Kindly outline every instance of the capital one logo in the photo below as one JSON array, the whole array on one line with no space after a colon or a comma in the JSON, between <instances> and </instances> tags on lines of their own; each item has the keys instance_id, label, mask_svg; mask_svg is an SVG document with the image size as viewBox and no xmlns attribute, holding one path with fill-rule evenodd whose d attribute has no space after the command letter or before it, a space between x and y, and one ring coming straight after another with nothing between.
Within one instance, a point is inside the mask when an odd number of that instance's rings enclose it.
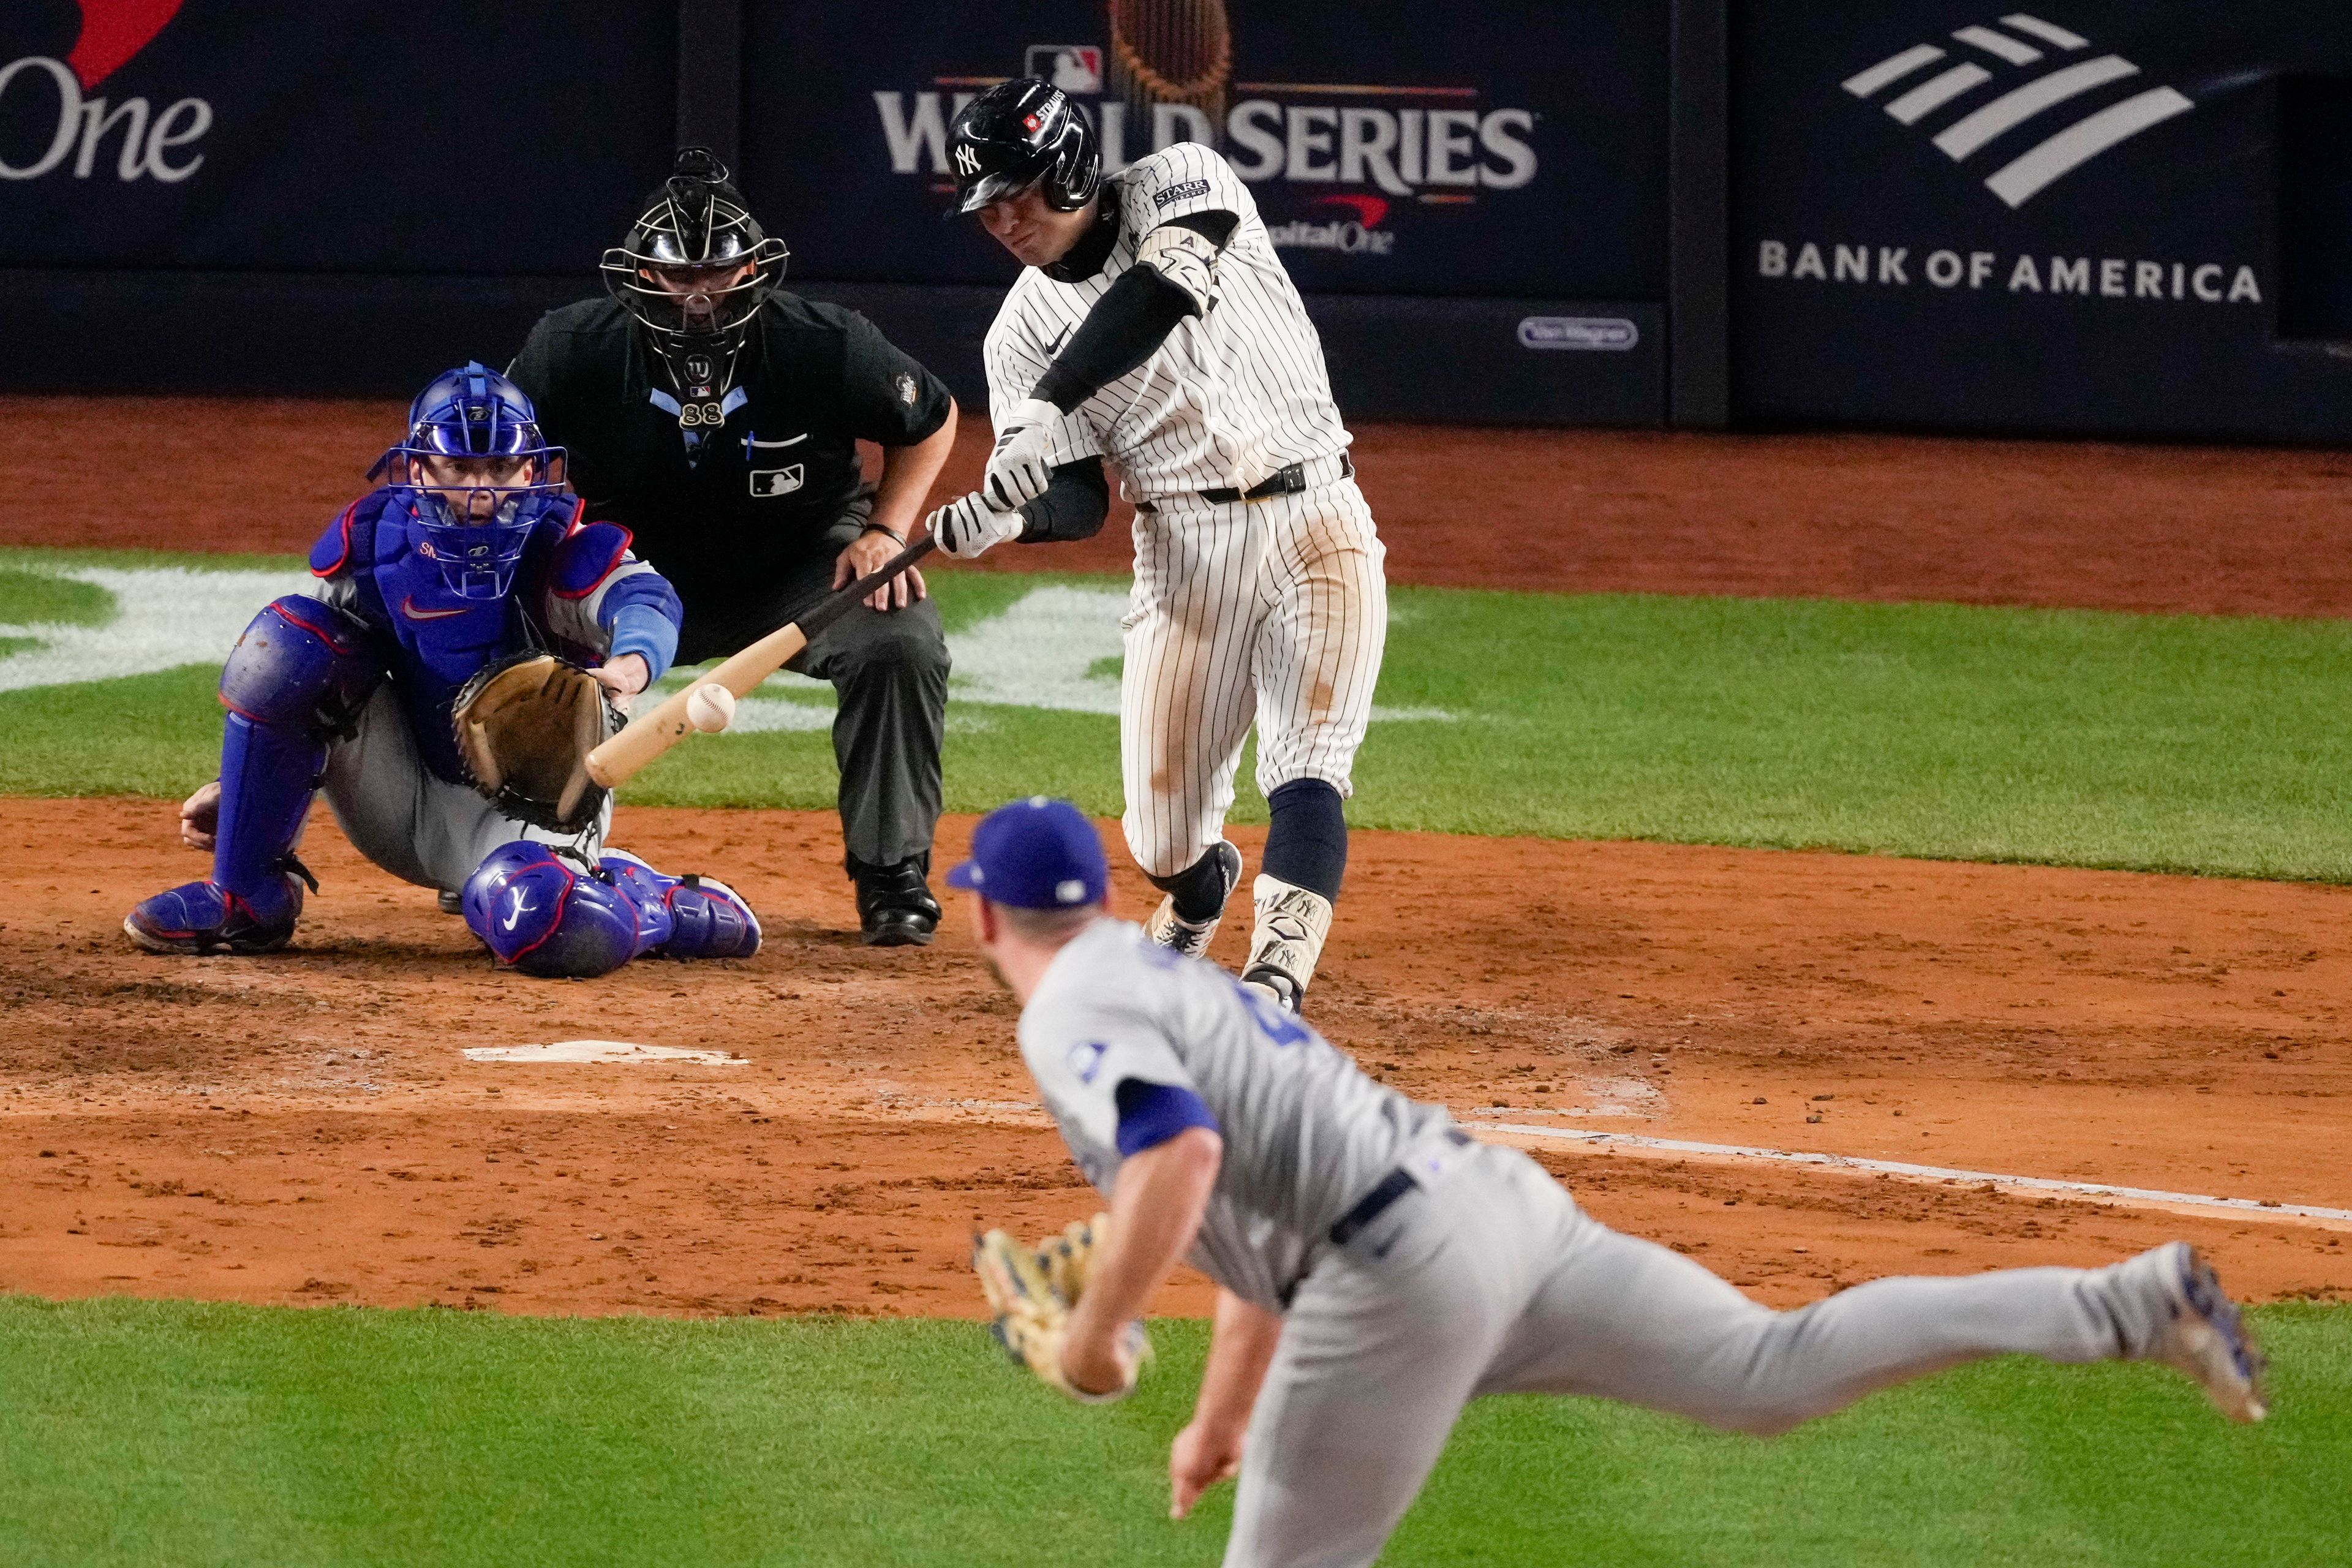
<instances>
[{"instance_id":1,"label":"capital one logo","mask_svg":"<svg viewBox=\"0 0 2352 1568\"><path fill-rule=\"evenodd\" d=\"M78 180L93 178L113 141L110 163L118 180L127 183L146 176L169 184L186 180L204 163L204 153L181 151L207 133L214 121L212 107L203 98L184 97L155 111L144 97L132 96L115 102L93 90L142 51L175 16L183 0L79 0L80 35L64 60L31 55L0 65L0 108L20 108L25 98L47 99L55 107L47 142L36 138L31 161L11 164L7 157L25 153L22 147L0 148L0 180L25 181L66 172Z\"/></svg>"},{"instance_id":2,"label":"capital one logo","mask_svg":"<svg viewBox=\"0 0 2352 1568\"><path fill-rule=\"evenodd\" d=\"M1932 143L1955 163L1965 163L1984 153L1985 186L2012 209L2119 142L2190 110L2193 101L2167 85L2117 96L2113 85L2138 76L2139 67L2114 54L2089 55L2089 39L2028 13L2001 16L1999 26L1964 26L1949 37L1965 47L1955 59L1943 46L1922 43L1886 58L1843 81L1843 91L1867 101L1895 89L1882 104L1885 113L1904 127L1940 122ZM2098 95L2084 113L2085 95Z\"/></svg>"}]
</instances>

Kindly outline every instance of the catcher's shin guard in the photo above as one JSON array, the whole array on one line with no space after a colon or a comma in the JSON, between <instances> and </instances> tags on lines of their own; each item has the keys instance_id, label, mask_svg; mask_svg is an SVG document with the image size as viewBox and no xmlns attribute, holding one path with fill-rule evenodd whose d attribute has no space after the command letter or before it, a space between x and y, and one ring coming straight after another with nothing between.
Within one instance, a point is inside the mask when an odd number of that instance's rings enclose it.
<instances>
[{"instance_id":1,"label":"catcher's shin guard","mask_svg":"<svg viewBox=\"0 0 2352 1568\"><path fill-rule=\"evenodd\" d=\"M155 952L253 954L283 947L291 937L302 907L304 882L316 886L293 855L326 755L326 742L299 718L294 721L260 721L234 710L226 721L213 875L204 881L184 884L144 900L125 918L124 931L139 945Z\"/></svg>"},{"instance_id":2,"label":"catcher's shin guard","mask_svg":"<svg viewBox=\"0 0 2352 1568\"><path fill-rule=\"evenodd\" d=\"M640 910L640 931L645 940L644 950L655 955L680 959L751 957L762 940L759 921L746 901L725 883L694 875L670 878L633 854L616 850L604 853L599 863Z\"/></svg>"},{"instance_id":3,"label":"catcher's shin guard","mask_svg":"<svg viewBox=\"0 0 2352 1568\"><path fill-rule=\"evenodd\" d=\"M287 859L298 841L326 759L327 743L317 735L291 723L256 721L236 710L226 719L212 882L261 910L283 901L291 880Z\"/></svg>"},{"instance_id":4,"label":"catcher's shin guard","mask_svg":"<svg viewBox=\"0 0 2352 1568\"><path fill-rule=\"evenodd\" d=\"M1261 874L1254 884L1255 923L1250 954L1240 979L1245 984L1258 986L1292 1012L1298 1011L1328 933L1334 906L1318 893Z\"/></svg>"},{"instance_id":5,"label":"catcher's shin guard","mask_svg":"<svg viewBox=\"0 0 2352 1568\"><path fill-rule=\"evenodd\" d=\"M1221 921L1223 906L1244 874L1241 852L1229 842L1220 840L1191 868L1172 878L1150 878L1166 895L1145 924L1146 933L1152 942L1192 957L1204 957Z\"/></svg>"},{"instance_id":6,"label":"catcher's shin guard","mask_svg":"<svg viewBox=\"0 0 2352 1568\"><path fill-rule=\"evenodd\" d=\"M517 839L494 850L469 877L461 895L466 922L500 963L538 977L586 979L612 972L644 950L639 907L601 867L591 870L579 861L569 863L545 844Z\"/></svg>"},{"instance_id":7,"label":"catcher's shin guard","mask_svg":"<svg viewBox=\"0 0 2352 1568\"><path fill-rule=\"evenodd\" d=\"M293 594L271 602L249 623L226 661L219 688L220 701L233 712L257 723L281 726L323 738L349 729L383 677L383 663L371 645L365 626L340 609L304 595Z\"/></svg>"}]
</instances>

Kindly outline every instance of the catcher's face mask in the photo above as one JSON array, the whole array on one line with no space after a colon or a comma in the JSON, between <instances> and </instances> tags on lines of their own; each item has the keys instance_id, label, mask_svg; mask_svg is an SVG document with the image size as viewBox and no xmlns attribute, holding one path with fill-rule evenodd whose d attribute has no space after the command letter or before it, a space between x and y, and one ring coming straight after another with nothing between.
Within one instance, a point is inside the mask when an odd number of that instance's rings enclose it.
<instances>
[{"instance_id":1,"label":"catcher's face mask","mask_svg":"<svg viewBox=\"0 0 2352 1568\"><path fill-rule=\"evenodd\" d=\"M499 599L510 590L516 567L538 522L569 504L562 492L564 453L542 441L530 400L508 379L475 363L438 377L412 407L409 437L387 451L369 474L403 489L420 535L417 549L436 563L446 583L460 598Z\"/></svg>"}]
</instances>

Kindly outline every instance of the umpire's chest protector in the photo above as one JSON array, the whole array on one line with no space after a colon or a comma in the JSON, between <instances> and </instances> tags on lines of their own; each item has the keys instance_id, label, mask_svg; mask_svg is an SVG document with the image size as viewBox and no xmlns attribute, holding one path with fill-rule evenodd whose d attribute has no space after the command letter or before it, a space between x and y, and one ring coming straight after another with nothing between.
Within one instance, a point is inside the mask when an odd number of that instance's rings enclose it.
<instances>
[{"instance_id":1,"label":"umpire's chest protector","mask_svg":"<svg viewBox=\"0 0 2352 1568\"><path fill-rule=\"evenodd\" d=\"M862 479L856 437L844 422L840 405L841 359L837 345L807 334L779 331L761 333L755 358L726 401L723 424L681 426L677 400L646 379L644 356L625 338L630 374L615 379L622 394L601 407L567 407L557 423L570 457L572 479L593 515L629 528L644 555L675 580L681 574L709 588L723 588L745 560L809 548L856 496Z\"/></svg>"},{"instance_id":2,"label":"umpire's chest protector","mask_svg":"<svg viewBox=\"0 0 2352 1568\"><path fill-rule=\"evenodd\" d=\"M677 588L691 616L722 610L772 581L775 572L824 547L824 533L848 510L861 490L860 438L894 447L921 440L942 423L952 403L943 385L851 311L781 294L763 304L716 422L698 407L690 421L625 317L607 300L568 307L543 320L516 363L518 377L533 395L544 434L567 450L571 483L586 502L586 514L629 529L638 552Z\"/></svg>"}]
</instances>

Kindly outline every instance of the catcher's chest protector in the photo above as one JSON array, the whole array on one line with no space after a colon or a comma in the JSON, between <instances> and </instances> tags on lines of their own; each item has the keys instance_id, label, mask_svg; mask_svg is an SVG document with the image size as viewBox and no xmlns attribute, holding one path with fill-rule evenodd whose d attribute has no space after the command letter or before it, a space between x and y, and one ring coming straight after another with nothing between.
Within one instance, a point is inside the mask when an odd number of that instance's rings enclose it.
<instances>
[{"instance_id":1,"label":"catcher's chest protector","mask_svg":"<svg viewBox=\"0 0 2352 1568\"><path fill-rule=\"evenodd\" d=\"M435 775L462 784L467 777L452 742L449 713L457 692L478 671L530 645L514 596L495 600L462 599L449 588L434 561L416 552L401 495L387 487L364 497L338 519L312 552L311 569L318 577L348 580L358 589L359 614L383 633L396 693L422 758ZM564 524L551 520L527 546L526 557L544 551L563 533ZM518 585L535 575L519 572Z\"/></svg>"}]
</instances>

